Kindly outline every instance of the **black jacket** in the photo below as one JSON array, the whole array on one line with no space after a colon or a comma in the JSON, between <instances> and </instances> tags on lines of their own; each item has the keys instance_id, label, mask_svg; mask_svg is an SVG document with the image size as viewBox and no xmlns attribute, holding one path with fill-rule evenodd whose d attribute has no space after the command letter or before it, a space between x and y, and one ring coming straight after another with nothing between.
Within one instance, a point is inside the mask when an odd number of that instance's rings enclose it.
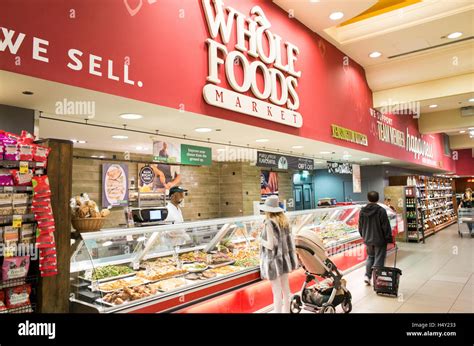
<instances>
[{"instance_id":1,"label":"black jacket","mask_svg":"<svg viewBox=\"0 0 474 346\"><path fill-rule=\"evenodd\" d=\"M385 209L376 203L370 203L361 209L359 217L359 232L367 245L384 246L389 243L393 243L393 240L391 228L387 213Z\"/></svg>"}]
</instances>

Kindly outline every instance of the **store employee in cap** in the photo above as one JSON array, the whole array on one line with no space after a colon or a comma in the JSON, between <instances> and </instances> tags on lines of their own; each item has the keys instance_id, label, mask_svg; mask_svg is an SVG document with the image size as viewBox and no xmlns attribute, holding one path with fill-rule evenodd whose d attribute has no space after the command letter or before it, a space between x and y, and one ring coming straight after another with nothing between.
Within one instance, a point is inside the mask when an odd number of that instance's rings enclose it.
<instances>
[{"instance_id":1,"label":"store employee in cap","mask_svg":"<svg viewBox=\"0 0 474 346\"><path fill-rule=\"evenodd\" d=\"M184 199L184 193L188 191L178 186L175 186L170 188L169 192L169 196L170 200L167 205L168 214L165 221L175 224L184 222L183 216L181 211L180 204Z\"/></svg>"}]
</instances>

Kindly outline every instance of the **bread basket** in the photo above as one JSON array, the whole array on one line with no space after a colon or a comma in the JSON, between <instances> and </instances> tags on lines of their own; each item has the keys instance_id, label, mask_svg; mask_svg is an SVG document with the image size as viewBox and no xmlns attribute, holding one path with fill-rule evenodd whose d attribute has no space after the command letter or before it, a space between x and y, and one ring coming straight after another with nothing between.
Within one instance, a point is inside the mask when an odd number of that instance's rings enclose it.
<instances>
[{"instance_id":1,"label":"bread basket","mask_svg":"<svg viewBox=\"0 0 474 346\"><path fill-rule=\"evenodd\" d=\"M75 230L79 232L91 232L98 231L102 228L104 224L105 218L100 217L92 218L74 218L73 216L72 221L72 225Z\"/></svg>"}]
</instances>

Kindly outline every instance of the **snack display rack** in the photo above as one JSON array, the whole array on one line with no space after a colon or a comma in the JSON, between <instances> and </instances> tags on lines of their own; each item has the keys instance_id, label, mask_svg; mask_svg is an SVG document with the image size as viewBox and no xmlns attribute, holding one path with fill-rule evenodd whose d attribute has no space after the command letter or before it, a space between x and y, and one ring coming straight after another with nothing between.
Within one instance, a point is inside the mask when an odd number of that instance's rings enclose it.
<instances>
[{"instance_id":1,"label":"snack display rack","mask_svg":"<svg viewBox=\"0 0 474 346\"><path fill-rule=\"evenodd\" d=\"M36 257L33 252L30 254L30 260L28 276L21 278L5 279L0 275L0 292L5 292L9 288L20 287L26 284L30 285L31 289L29 296L30 304L14 308L7 308L4 310L0 310L0 313L31 313L36 311L36 303L37 287L39 275L39 261L36 250ZM5 229L13 229L13 219L21 220L20 227L16 228L18 233L18 243L23 241L21 234L21 227L26 224L32 224L36 226L34 214L30 213L21 215L4 215L0 216L0 229L2 230L0 238L0 242L2 246L1 261L2 265L5 258L10 257L15 253L9 253L8 246L4 237L4 233ZM28 186L0 186L0 194L4 195L28 194L28 203L21 203L28 208L32 207L31 206L33 188ZM0 160L0 169L6 169L19 168L20 163L17 161L4 161ZM43 172L44 165L38 165L34 162L29 162L29 168L35 168L40 166ZM12 199L10 205L15 205ZM6 205L1 203L0 207Z\"/></svg>"},{"instance_id":2,"label":"snack display rack","mask_svg":"<svg viewBox=\"0 0 474 346\"><path fill-rule=\"evenodd\" d=\"M103 230L99 232L81 233L80 243L71 257L71 289L70 312L127 313L149 313L177 311L198 303L211 300L215 297L260 281L259 264L259 235L263 227L263 216L244 217L209 220L172 225ZM344 256L344 252L362 245L362 240L358 232L358 217L361 205L353 205L345 207L325 208L292 212L287 213L293 234L304 228L310 228L322 237L328 252L332 256L356 258L353 256ZM397 228L396 214L387 209L394 233Z\"/></svg>"}]
</instances>

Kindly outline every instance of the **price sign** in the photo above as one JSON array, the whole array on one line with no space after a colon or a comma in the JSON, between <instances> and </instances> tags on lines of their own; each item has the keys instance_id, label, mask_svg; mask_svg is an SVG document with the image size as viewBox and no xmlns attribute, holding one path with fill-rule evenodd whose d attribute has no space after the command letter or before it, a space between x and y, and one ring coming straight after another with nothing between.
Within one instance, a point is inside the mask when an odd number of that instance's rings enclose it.
<instances>
[{"instance_id":1,"label":"price sign","mask_svg":"<svg viewBox=\"0 0 474 346\"><path fill-rule=\"evenodd\" d=\"M14 215L13 218L12 223L12 227L15 228L21 228L22 226L22 216L20 215Z\"/></svg>"},{"instance_id":2,"label":"price sign","mask_svg":"<svg viewBox=\"0 0 474 346\"><path fill-rule=\"evenodd\" d=\"M22 174L26 174L28 173L28 169L29 167L28 162L24 161L21 161L20 164L19 169L19 173Z\"/></svg>"}]
</instances>

